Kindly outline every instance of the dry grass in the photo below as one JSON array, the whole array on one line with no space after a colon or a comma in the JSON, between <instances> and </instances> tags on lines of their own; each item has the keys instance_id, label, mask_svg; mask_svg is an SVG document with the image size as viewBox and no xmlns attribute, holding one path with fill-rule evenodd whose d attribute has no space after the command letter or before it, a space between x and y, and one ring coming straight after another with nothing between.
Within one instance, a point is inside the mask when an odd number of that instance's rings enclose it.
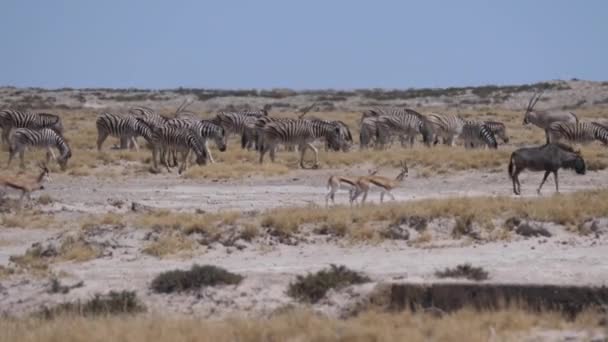
<instances>
[{"instance_id":1,"label":"dry grass","mask_svg":"<svg viewBox=\"0 0 608 342\"><path fill-rule=\"evenodd\" d=\"M540 198L527 199L508 197L481 197L442 199L432 199L380 205L368 205L354 209L347 207L336 207L329 209L313 207L275 209L264 214L261 220L261 225L289 233L295 233L302 225L330 222L334 225L341 224L348 227L347 234L352 231L351 227L365 222L384 221L394 221L402 217L417 216L428 219L451 217L460 218L484 224L495 218L506 218L512 216L523 217L534 220L552 222L564 225L577 224L589 218L605 216L608 211L608 190L599 190L597 191L586 191Z\"/></svg>"},{"instance_id":2,"label":"dry grass","mask_svg":"<svg viewBox=\"0 0 608 342\"><path fill-rule=\"evenodd\" d=\"M71 236L64 239L59 249L58 260L69 261L82 262L94 259L100 255L100 251L89 243L84 240L81 236L73 237L75 236Z\"/></svg>"},{"instance_id":3,"label":"dry grass","mask_svg":"<svg viewBox=\"0 0 608 342\"><path fill-rule=\"evenodd\" d=\"M189 317L170 318L157 316L146 316L94 317L90 318L63 316L53 320L29 319L0 319L0 340L28 342L39 341L130 341L135 342L152 341L164 341L179 342L205 340L220 342L230 341L403 341L406 335L408 341L462 341L519 340L538 331L555 329L586 332L590 334L598 330L598 317L590 313L581 315L574 321L568 321L559 315L550 313L534 314L515 309L479 313L472 310L463 310L440 317L430 314L414 314L410 312L392 313L365 312L357 317L344 320L330 319L306 310L291 310L268 319L258 318L233 318L221 320L205 320Z\"/></svg>"},{"instance_id":4,"label":"dry grass","mask_svg":"<svg viewBox=\"0 0 608 342\"><path fill-rule=\"evenodd\" d=\"M4 227L31 228L37 229L54 228L59 227L61 222L57 221L53 215L46 213L39 212L35 210L23 210L14 214L0 214L0 226Z\"/></svg>"},{"instance_id":5,"label":"dry grass","mask_svg":"<svg viewBox=\"0 0 608 342\"><path fill-rule=\"evenodd\" d=\"M180 233L172 233L163 235L157 240L152 242L142 249L143 253L157 257L162 257L178 253L182 253L190 251L194 249L195 247L194 241L191 240L184 236Z\"/></svg>"}]
</instances>

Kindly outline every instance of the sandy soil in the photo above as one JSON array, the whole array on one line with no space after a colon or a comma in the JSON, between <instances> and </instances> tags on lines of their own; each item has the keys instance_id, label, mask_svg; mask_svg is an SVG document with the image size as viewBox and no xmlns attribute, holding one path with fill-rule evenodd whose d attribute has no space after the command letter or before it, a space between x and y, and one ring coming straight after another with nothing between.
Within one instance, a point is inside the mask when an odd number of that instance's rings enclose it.
<instances>
[{"instance_id":1,"label":"sandy soil","mask_svg":"<svg viewBox=\"0 0 608 342\"><path fill-rule=\"evenodd\" d=\"M580 236L569 233L562 226L546 225L553 236L549 238L516 238L509 242L478 243L466 239L429 248L420 248L404 242L390 241L372 244L355 244L318 239L292 246L269 242L250 244L242 241L242 249L216 244L198 249L191 254L159 259L144 254L140 251L146 240L147 232L141 229L102 230L96 238L108 242L112 247L103 257L84 263L60 263L53 266L54 273L65 274L61 281L67 285L83 281L85 286L73 290L67 295L46 293L49 279L18 276L0 281L0 312L16 314L32 311L44 305L89 297L93 294L113 290L136 290L147 306L153 311L189 313L216 318L230 313L266 314L293 302L284 291L296 275L318 270L332 264L342 264L370 275L374 282L339 293L332 293L317 306L319 310L339 316L379 282L432 282L443 281L434 276L436 270L467 262L483 267L491 272L489 282L570 284L575 285L608 285L608 263L604 262L608 251L607 235ZM142 178L104 180L58 176L47 186L47 193L56 201L44 209L62 215L78 212L102 213L109 211L129 210L127 204L122 210L110 205L111 201L136 202L155 207L182 210L200 209L210 212L221 210L257 211L281 206L324 205L325 181L335 170L304 170L280 177L223 182L185 180L174 175L153 175ZM510 195L512 189L506 173L484 173L475 171L427 178L417 177L414 172L395 194L398 201L437 197L492 195ZM178 295L157 295L148 290L150 280L161 271L179 268L189 268L193 263L217 265L247 276L240 285L201 290L198 294ZM67 232L60 230L12 229L4 228L0 230L0 265L8 265L10 255L22 254L32 243L54 239ZM560 183L562 192L602 187L608 174L607 170L580 177L563 171ZM521 177L525 196L536 196L535 189L543 175L529 172ZM553 182L546 183L545 196L553 196ZM347 192L343 191L338 197L340 203L346 203ZM352 174L364 174L365 167L348 171ZM373 202L379 199L375 192L370 197Z\"/></svg>"}]
</instances>

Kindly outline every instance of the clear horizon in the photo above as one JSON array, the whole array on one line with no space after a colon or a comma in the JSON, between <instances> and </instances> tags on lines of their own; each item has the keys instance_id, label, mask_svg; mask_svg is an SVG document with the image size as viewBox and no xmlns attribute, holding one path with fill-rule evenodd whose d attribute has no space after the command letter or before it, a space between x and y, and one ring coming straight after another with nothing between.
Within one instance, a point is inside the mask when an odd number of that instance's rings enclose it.
<instances>
[{"instance_id":1,"label":"clear horizon","mask_svg":"<svg viewBox=\"0 0 608 342\"><path fill-rule=\"evenodd\" d=\"M608 45L604 42L608 32L608 3L597 0L580 3L544 0L531 2L518 0L507 3L491 3L481 0L469 0L456 3L445 1L352 1L289 3L280 0L208 2L190 1L171 2L137 0L125 2L114 0L90 3L76 0L62 0L53 2L8 0L1 4L0 36L5 45L0 58L0 86L59 88L127 88L150 89L198 88L215 89L262 89L285 88L297 90L333 89L342 90L373 88L391 89L469 87L488 85L515 85L574 78L593 81L608 81Z\"/></svg>"}]
</instances>

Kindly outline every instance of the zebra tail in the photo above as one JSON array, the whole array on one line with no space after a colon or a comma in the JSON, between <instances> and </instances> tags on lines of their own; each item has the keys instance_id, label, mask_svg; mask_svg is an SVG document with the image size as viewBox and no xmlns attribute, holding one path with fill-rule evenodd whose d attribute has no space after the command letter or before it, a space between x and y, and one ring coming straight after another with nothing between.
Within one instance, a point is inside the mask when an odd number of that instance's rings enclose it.
<instances>
[{"instance_id":1,"label":"zebra tail","mask_svg":"<svg viewBox=\"0 0 608 342\"><path fill-rule=\"evenodd\" d=\"M579 121L579 120L576 114L572 112L568 112L575 118L577 124Z\"/></svg>"}]
</instances>

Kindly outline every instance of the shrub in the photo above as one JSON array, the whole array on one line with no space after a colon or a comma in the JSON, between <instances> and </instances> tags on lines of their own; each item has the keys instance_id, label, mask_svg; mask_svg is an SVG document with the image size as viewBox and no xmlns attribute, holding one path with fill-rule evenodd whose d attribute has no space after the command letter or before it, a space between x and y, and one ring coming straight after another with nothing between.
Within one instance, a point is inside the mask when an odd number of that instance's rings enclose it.
<instances>
[{"instance_id":1,"label":"shrub","mask_svg":"<svg viewBox=\"0 0 608 342\"><path fill-rule=\"evenodd\" d=\"M232 273L222 268L210 265L205 265L201 266L194 264L191 269L186 271L182 270L175 270L164 272L155 277L151 284L151 288L156 292L163 293L170 293L198 289L202 287L229 284L238 284L242 281L243 276Z\"/></svg>"},{"instance_id":2,"label":"shrub","mask_svg":"<svg viewBox=\"0 0 608 342\"><path fill-rule=\"evenodd\" d=\"M64 315L93 316L123 314L133 314L145 311L145 307L138 299L135 292L131 291L122 291L120 292L112 291L105 295L97 294L92 298L84 302L79 301L75 302L63 303L51 308L44 307L36 314L47 319L52 319L58 316Z\"/></svg>"},{"instance_id":3,"label":"shrub","mask_svg":"<svg viewBox=\"0 0 608 342\"><path fill-rule=\"evenodd\" d=\"M311 303L315 303L325 296L328 290L334 288L339 289L354 284L359 284L371 281L368 277L358 272L349 269L342 265L338 266L332 264L330 268L322 270L316 273L303 276L297 276L296 281L290 284L288 290L288 295L298 300Z\"/></svg>"},{"instance_id":4,"label":"shrub","mask_svg":"<svg viewBox=\"0 0 608 342\"><path fill-rule=\"evenodd\" d=\"M465 278L471 280L480 281L488 279L488 272L480 267L473 267L470 263L458 265L454 268L447 268L444 270L435 272L435 275L440 278Z\"/></svg>"}]
</instances>

